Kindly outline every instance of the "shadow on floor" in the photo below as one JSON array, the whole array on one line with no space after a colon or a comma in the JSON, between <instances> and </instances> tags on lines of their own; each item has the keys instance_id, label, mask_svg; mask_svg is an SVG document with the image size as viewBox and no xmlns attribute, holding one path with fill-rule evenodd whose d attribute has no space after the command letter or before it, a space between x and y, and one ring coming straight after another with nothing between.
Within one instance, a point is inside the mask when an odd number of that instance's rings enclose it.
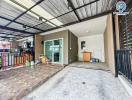
<instances>
[{"instance_id":1,"label":"shadow on floor","mask_svg":"<svg viewBox=\"0 0 132 100\"><path fill-rule=\"evenodd\" d=\"M90 69L101 70L110 71L108 65L105 63L96 63L82 62L75 62L71 64L70 63L69 67L73 67L82 68Z\"/></svg>"}]
</instances>

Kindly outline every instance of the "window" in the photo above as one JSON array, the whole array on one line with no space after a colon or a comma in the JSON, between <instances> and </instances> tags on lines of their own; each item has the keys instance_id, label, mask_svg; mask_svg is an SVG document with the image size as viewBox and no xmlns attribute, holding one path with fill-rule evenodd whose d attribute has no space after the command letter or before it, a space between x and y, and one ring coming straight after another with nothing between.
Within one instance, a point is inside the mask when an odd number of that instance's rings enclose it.
<instances>
[{"instance_id":1,"label":"window","mask_svg":"<svg viewBox=\"0 0 132 100\"><path fill-rule=\"evenodd\" d=\"M81 50L84 50L86 46L86 45L85 41L81 41Z\"/></svg>"}]
</instances>

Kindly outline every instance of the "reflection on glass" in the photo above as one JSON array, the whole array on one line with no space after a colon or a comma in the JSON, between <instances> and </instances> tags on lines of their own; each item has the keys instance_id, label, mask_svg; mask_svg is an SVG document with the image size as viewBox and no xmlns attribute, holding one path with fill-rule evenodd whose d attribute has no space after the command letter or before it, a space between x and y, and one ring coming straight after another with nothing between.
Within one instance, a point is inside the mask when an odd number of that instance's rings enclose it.
<instances>
[{"instance_id":1,"label":"reflection on glass","mask_svg":"<svg viewBox=\"0 0 132 100\"><path fill-rule=\"evenodd\" d=\"M52 61L52 41L49 41L45 42L45 49L46 57L50 60L48 61Z\"/></svg>"},{"instance_id":2,"label":"reflection on glass","mask_svg":"<svg viewBox=\"0 0 132 100\"><path fill-rule=\"evenodd\" d=\"M60 63L62 62L62 39L57 39L59 40L53 40L45 42L45 51L46 55L48 58L48 60L49 58L51 62L55 62Z\"/></svg>"}]
</instances>

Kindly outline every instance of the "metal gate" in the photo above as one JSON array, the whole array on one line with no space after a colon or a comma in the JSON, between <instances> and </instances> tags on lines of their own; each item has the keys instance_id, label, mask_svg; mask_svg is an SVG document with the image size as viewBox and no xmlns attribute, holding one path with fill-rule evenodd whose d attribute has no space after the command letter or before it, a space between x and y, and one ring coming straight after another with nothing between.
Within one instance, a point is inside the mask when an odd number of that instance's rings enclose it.
<instances>
[{"instance_id":1,"label":"metal gate","mask_svg":"<svg viewBox=\"0 0 132 100\"><path fill-rule=\"evenodd\" d=\"M122 75L126 78L131 82L132 82L132 7L131 0L130 1L130 5L127 10L129 13L129 14L125 16L121 16L120 19L119 23L120 29L120 50L117 50L116 54L116 58L118 70L118 73Z\"/></svg>"}]
</instances>

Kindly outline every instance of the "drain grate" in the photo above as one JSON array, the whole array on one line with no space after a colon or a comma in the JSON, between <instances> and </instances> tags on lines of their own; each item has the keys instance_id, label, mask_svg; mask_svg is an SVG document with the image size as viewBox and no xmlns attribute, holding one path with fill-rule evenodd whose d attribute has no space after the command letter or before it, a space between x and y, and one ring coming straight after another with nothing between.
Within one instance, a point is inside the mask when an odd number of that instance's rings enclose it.
<instances>
[{"instance_id":1,"label":"drain grate","mask_svg":"<svg viewBox=\"0 0 132 100\"><path fill-rule=\"evenodd\" d=\"M86 84L86 82L82 82L82 84Z\"/></svg>"}]
</instances>

